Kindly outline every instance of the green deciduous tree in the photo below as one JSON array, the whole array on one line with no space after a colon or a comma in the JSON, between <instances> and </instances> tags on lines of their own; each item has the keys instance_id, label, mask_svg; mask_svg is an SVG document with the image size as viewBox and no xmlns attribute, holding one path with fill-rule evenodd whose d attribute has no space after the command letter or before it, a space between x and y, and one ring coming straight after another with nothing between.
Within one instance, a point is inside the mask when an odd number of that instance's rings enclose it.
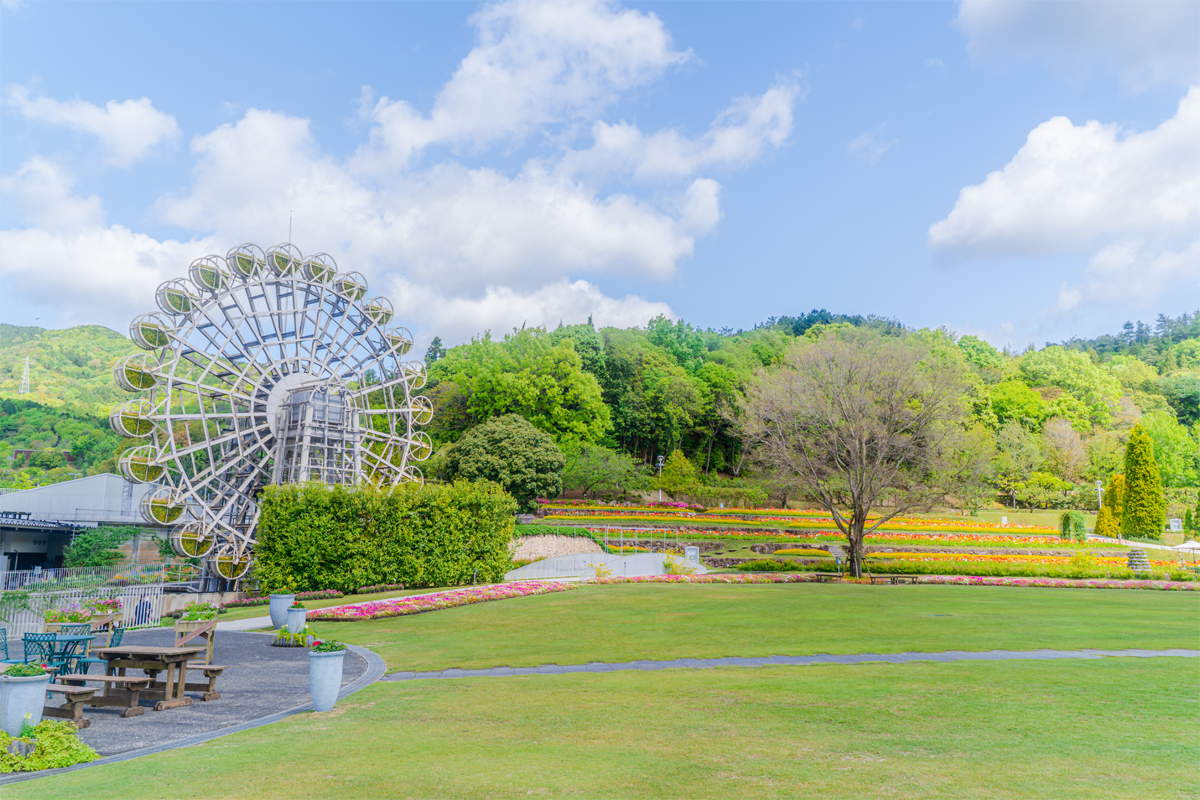
<instances>
[{"instance_id":1,"label":"green deciduous tree","mask_svg":"<svg viewBox=\"0 0 1200 800\"><path fill-rule=\"evenodd\" d=\"M1018 489L1026 483L1044 459L1039 440L1023 426L1016 421L1010 421L1001 428L997 437L997 452L993 480L998 489L1009 497L1014 507L1016 506Z\"/></svg>"},{"instance_id":2,"label":"green deciduous tree","mask_svg":"<svg viewBox=\"0 0 1200 800\"><path fill-rule=\"evenodd\" d=\"M1133 428L1127 445L1124 469L1125 492L1122 505L1121 532L1126 537L1160 538L1165 518L1165 502L1160 474L1154 457L1152 440L1144 427L1140 423Z\"/></svg>"},{"instance_id":3,"label":"green deciduous tree","mask_svg":"<svg viewBox=\"0 0 1200 800\"><path fill-rule=\"evenodd\" d=\"M593 375L583 370L581 358L568 338L555 343L543 328L514 331L500 343L485 337L451 350L430 369L431 379L453 383L455 388L448 398L439 398L439 404L457 409L456 414L470 425L510 413L518 414L559 441L575 440L599 442L610 428L610 415L601 395L600 385ZM452 441L464 431L438 427L442 441Z\"/></svg>"},{"instance_id":4,"label":"green deciduous tree","mask_svg":"<svg viewBox=\"0 0 1200 800\"><path fill-rule=\"evenodd\" d=\"M1122 393L1120 382L1109 372L1094 364L1085 353L1056 346L1049 346L1041 350L1027 353L1021 357L1020 372L1027 384L1034 387L1058 387L1084 402L1089 408L1092 421L1099 424L1106 424L1112 417L1116 403Z\"/></svg>"},{"instance_id":5,"label":"green deciduous tree","mask_svg":"<svg viewBox=\"0 0 1200 800\"><path fill-rule=\"evenodd\" d=\"M1018 380L1006 380L992 386L990 392L991 408L998 422L1002 425L1010 421L1019 423L1030 430L1036 430L1041 424L1046 414L1045 403L1040 394Z\"/></svg>"},{"instance_id":6,"label":"green deciduous tree","mask_svg":"<svg viewBox=\"0 0 1200 800\"><path fill-rule=\"evenodd\" d=\"M576 490L594 495L598 491L628 491L644 488L647 482L645 467L630 455L595 444L580 442L567 442L562 448L565 461L563 476L563 490Z\"/></svg>"},{"instance_id":7,"label":"green deciduous tree","mask_svg":"<svg viewBox=\"0 0 1200 800\"><path fill-rule=\"evenodd\" d=\"M694 466L681 450L676 450L666 459L661 476L661 488L670 494L685 493L697 483L697 472Z\"/></svg>"},{"instance_id":8,"label":"green deciduous tree","mask_svg":"<svg viewBox=\"0 0 1200 800\"><path fill-rule=\"evenodd\" d=\"M1153 452L1164 486L1173 487L1197 486L1198 481L1198 458L1200 454L1200 445L1194 432L1180 425L1174 413L1160 411L1143 415L1140 422L1150 437L1153 445Z\"/></svg>"},{"instance_id":9,"label":"green deciduous tree","mask_svg":"<svg viewBox=\"0 0 1200 800\"><path fill-rule=\"evenodd\" d=\"M447 451L444 457L445 472L450 480L487 480L497 483L513 496L522 511L531 512L536 508L536 498L555 498L562 492L562 475L566 461L552 437L536 428L520 415L509 414L492 419L469 431Z\"/></svg>"},{"instance_id":10,"label":"green deciduous tree","mask_svg":"<svg viewBox=\"0 0 1200 800\"><path fill-rule=\"evenodd\" d=\"M115 565L125 560L125 556L117 549L143 532L137 527L108 527L102 526L79 533L72 540L63 553L63 566L68 567L101 567Z\"/></svg>"}]
</instances>

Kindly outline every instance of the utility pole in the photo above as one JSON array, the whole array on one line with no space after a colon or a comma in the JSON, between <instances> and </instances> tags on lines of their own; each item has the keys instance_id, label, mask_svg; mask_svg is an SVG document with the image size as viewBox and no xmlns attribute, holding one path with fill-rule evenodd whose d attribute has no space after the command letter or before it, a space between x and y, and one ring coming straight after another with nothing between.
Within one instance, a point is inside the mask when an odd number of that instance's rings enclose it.
<instances>
[{"instance_id":1,"label":"utility pole","mask_svg":"<svg viewBox=\"0 0 1200 800\"><path fill-rule=\"evenodd\" d=\"M30 368L29 357L26 356L24 364L24 368L22 377L18 392L19 395L24 395L30 393Z\"/></svg>"}]
</instances>

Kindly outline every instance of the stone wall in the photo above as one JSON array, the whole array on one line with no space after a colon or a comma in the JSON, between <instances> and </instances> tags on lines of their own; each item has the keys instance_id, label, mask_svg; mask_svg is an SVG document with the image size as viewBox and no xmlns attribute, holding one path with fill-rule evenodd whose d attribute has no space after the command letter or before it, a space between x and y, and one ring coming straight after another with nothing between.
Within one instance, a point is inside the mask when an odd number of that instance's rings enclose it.
<instances>
[{"instance_id":1,"label":"stone wall","mask_svg":"<svg viewBox=\"0 0 1200 800\"><path fill-rule=\"evenodd\" d=\"M560 555L602 553L602 549L592 538L548 535L523 536L513 543L511 556L514 561L528 560L552 557Z\"/></svg>"}]
</instances>

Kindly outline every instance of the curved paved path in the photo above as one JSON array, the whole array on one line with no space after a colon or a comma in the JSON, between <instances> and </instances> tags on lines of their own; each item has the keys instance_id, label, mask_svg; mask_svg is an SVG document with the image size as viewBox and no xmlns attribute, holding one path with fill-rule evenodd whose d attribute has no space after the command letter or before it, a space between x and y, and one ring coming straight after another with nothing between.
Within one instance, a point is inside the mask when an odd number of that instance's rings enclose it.
<instances>
[{"instance_id":1,"label":"curved paved path","mask_svg":"<svg viewBox=\"0 0 1200 800\"><path fill-rule=\"evenodd\" d=\"M1050 650L1015 651L982 651L911 652L892 654L866 654L791 656L774 656L755 658L730 657L713 659L688 658L660 661L645 660L615 663L595 662L565 666L552 664L533 667L503 667L470 670L458 669L424 672L394 672L382 676L382 681L401 681L479 677L505 677L517 675L545 675L575 673L600 673L631 670L650 671L668 669L707 669L726 666L734 667L795 666L822 664L903 663L922 661L947 662L972 660L976 661L1082 659L1095 659L1105 657L1200 657L1200 650L1171 649L1165 650L1085 650L1070 651Z\"/></svg>"}]
</instances>

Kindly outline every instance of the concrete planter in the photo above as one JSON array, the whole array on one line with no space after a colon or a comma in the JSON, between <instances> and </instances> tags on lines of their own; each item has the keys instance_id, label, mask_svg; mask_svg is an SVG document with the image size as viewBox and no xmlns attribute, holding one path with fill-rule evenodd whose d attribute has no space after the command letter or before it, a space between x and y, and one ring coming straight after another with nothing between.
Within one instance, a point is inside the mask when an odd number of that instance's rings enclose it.
<instances>
[{"instance_id":1,"label":"concrete planter","mask_svg":"<svg viewBox=\"0 0 1200 800\"><path fill-rule=\"evenodd\" d=\"M289 608L287 611L286 623L288 632L294 634L298 634L302 632L306 623L307 608Z\"/></svg>"},{"instance_id":2,"label":"concrete planter","mask_svg":"<svg viewBox=\"0 0 1200 800\"><path fill-rule=\"evenodd\" d=\"M344 650L324 652L310 651L310 689L315 710L321 712L332 711L341 687L344 655L348 651Z\"/></svg>"},{"instance_id":3,"label":"concrete planter","mask_svg":"<svg viewBox=\"0 0 1200 800\"><path fill-rule=\"evenodd\" d=\"M295 600L295 594L270 594L269 611L272 623L272 627L278 629L283 627L286 623L288 610Z\"/></svg>"},{"instance_id":4,"label":"concrete planter","mask_svg":"<svg viewBox=\"0 0 1200 800\"><path fill-rule=\"evenodd\" d=\"M31 724L36 725L41 721L47 695L46 687L49 683L50 675L45 675L26 677L13 677L0 674L0 728L13 737L19 736L24 720L25 714L29 712Z\"/></svg>"}]
</instances>

